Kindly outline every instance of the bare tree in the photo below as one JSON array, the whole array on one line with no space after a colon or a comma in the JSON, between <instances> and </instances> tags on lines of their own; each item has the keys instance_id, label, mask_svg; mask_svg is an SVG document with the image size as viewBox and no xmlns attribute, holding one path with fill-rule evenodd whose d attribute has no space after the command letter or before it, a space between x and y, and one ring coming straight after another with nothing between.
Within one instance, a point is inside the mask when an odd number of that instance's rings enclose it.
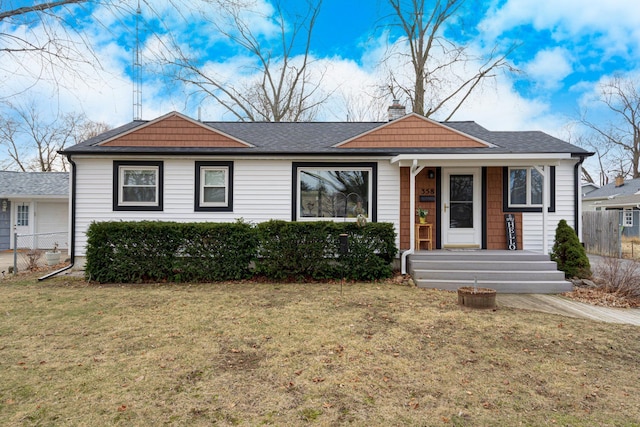
<instances>
[{"instance_id":1,"label":"bare tree","mask_svg":"<svg viewBox=\"0 0 640 427\"><path fill-rule=\"evenodd\" d=\"M413 74L407 83L391 70L389 88L392 96L396 99L401 99L401 94L410 100L414 112L428 117L439 112L447 111L445 120L449 120L480 84L485 80L494 77L499 70L516 71L507 61L507 57L513 48L505 53L498 53L495 49L488 56L481 58L472 55L466 46L460 45L443 36L443 26L454 19L465 3L465 0L388 0L394 12L393 17L405 36L409 51L400 55L408 57ZM464 76L458 70L458 66L469 67L475 66L476 70Z\"/></svg>"},{"instance_id":2,"label":"bare tree","mask_svg":"<svg viewBox=\"0 0 640 427\"><path fill-rule=\"evenodd\" d=\"M310 49L313 30L320 10L321 0L316 5L309 0L306 15L290 22L279 4L275 5L274 23L277 28L277 38L267 39L250 27L250 23L245 18L246 6L242 2L220 1L216 13L225 15L231 26L223 26L208 13L200 15L217 31L238 47L251 59L255 78L244 81L236 75L231 78L226 78L203 66L197 57L189 56L178 41L174 41L170 50L176 56L161 58L176 69L175 78L195 88L197 93L214 99L240 121L295 121L310 120L315 116L318 107L328 96L320 93L320 85L323 75L322 71L314 77L311 68L312 58Z\"/></svg>"},{"instance_id":3,"label":"bare tree","mask_svg":"<svg viewBox=\"0 0 640 427\"><path fill-rule=\"evenodd\" d=\"M96 66L98 61L92 50L90 41L75 17L73 7L90 1L87 0L57 0L23 7L11 8L12 2L0 2L0 70L12 76L28 76L36 82L42 78L59 82L62 73L79 73L79 67L73 65L80 62Z\"/></svg>"},{"instance_id":4,"label":"bare tree","mask_svg":"<svg viewBox=\"0 0 640 427\"><path fill-rule=\"evenodd\" d=\"M577 145L593 151L596 155L592 158L597 162L598 185L602 186L608 184L608 176L611 171L615 169L615 159L610 152L612 147L602 144L602 139L595 135L591 134L589 135L580 135L575 138L570 138L570 142ZM582 170L582 181L589 183L597 183L590 172L583 165Z\"/></svg>"},{"instance_id":5,"label":"bare tree","mask_svg":"<svg viewBox=\"0 0 640 427\"><path fill-rule=\"evenodd\" d=\"M9 159L0 164L1 169L17 169L23 171L37 171L48 172L61 170L66 172L67 166L63 158L57 152L72 143L77 143L110 129L108 125L88 120L84 114L68 113L46 120L32 101L27 107L10 105L7 111L0 116L0 147L4 148Z\"/></svg>"},{"instance_id":6,"label":"bare tree","mask_svg":"<svg viewBox=\"0 0 640 427\"><path fill-rule=\"evenodd\" d=\"M588 112L583 112L581 122L596 135L592 138L598 142L593 146L608 156L610 162L616 165L611 171L618 175L636 178L640 177L640 82L633 79L617 75L600 84L599 99L605 106L607 113L604 117L611 117L602 124L596 124L588 119Z\"/></svg>"}]
</instances>

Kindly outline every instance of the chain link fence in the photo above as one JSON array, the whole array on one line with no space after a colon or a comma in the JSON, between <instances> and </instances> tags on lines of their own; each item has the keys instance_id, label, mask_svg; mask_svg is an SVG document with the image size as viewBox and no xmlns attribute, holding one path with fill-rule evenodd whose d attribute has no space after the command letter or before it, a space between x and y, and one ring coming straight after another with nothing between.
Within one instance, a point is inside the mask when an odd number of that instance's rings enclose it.
<instances>
[{"instance_id":1,"label":"chain link fence","mask_svg":"<svg viewBox=\"0 0 640 427\"><path fill-rule=\"evenodd\" d=\"M49 232L49 233L27 234L14 234L13 271L15 273L22 271L36 271L53 267L63 263L68 259L68 232Z\"/></svg>"}]
</instances>

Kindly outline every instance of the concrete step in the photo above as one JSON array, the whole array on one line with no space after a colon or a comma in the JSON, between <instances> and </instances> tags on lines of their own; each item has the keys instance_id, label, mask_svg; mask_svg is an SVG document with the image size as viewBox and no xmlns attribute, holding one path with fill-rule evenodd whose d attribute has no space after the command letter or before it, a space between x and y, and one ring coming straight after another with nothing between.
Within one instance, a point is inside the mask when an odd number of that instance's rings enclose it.
<instances>
[{"instance_id":1,"label":"concrete step","mask_svg":"<svg viewBox=\"0 0 640 427\"><path fill-rule=\"evenodd\" d=\"M496 261L512 261L516 262L527 261L550 261L549 255L526 251L488 250L477 250L471 251L463 250L459 251L449 250L437 250L435 251L417 251L411 255L411 259L418 260L432 259L439 260L463 260L467 261L471 260Z\"/></svg>"},{"instance_id":2,"label":"concrete step","mask_svg":"<svg viewBox=\"0 0 640 427\"><path fill-rule=\"evenodd\" d=\"M419 270L423 269L428 270L436 269L443 270L489 270L494 271L498 270L519 271L557 271L557 263L548 260L544 261L510 260L503 260L453 259L439 259L435 257L427 259L417 259L410 257L409 269Z\"/></svg>"},{"instance_id":3,"label":"concrete step","mask_svg":"<svg viewBox=\"0 0 640 427\"><path fill-rule=\"evenodd\" d=\"M552 270L538 271L522 271L505 269L503 270L465 270L425 269L413 269L411 274L414 280L424 279L439 280L451 280L472 281L476 279L480 281L492 280L501 281L564 281L564 273L556 269Z\"/></svg>"},{"instance_id":4,"label":"concrete step","mask_svg":"<svg viewBox=\"0 0 640 427\"><path fill-rule=\"evenodd\" d=\"M564 273L557 270L557 264L549 259L548 255L524 251L456 251L442 250L440 251L423 251L410 255L408 261L408 270L417 286L421 287L454 290L463 286L473 286L475 281L479 287L486 287L495 289L499 292L520 293L560 293L572 290L572 284L564 279Z\"/></svg>"},{"instance_id":5,"label":"concrete step","mask_svg":"<svg viewBox=\"0 0 640 427\"><path fill-rule=\"evenodd\" d=\"M507 281L485 280L478 280L477 286L494 289L499 293L553 294L558 293L567 292L572 290L572 284L567 281ZM418 287L425 288L430 288L456 291L459 287L468 286L474 286L474 280L459 280L423 279L413 280Z\"/></svg>"}]
</instances>

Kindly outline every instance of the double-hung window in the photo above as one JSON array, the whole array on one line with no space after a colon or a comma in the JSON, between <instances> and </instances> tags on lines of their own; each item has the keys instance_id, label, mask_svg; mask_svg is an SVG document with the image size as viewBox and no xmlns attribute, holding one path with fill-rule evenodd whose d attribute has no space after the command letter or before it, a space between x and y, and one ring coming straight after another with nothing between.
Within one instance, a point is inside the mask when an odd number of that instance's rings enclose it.
<instances>
[{"instance_id":1,"label":"double-hung window","mask_svg":"<svg viewBox=\"0 0 640 427\"><path fill-rule=\"evenodd\" d=\"M131 211L146 210L158 211L163 209L163 163L151 161L114 161L113 180L114 178L113 203L113 210L127 210Z\"/></svg>"},{"instance_id":2,"label":"double-hung window","mask_svg":"<svg viewBox=\"0 0 640 427\"><path fill-rule=\"evenodd\" d=\"M196 182L195 204L194 209L197 211L233 211L233 162L196 162L195 174Z\"/></svg>"},{"instance_id":3,"label":"double-hung window","mask_svg":"<svg viewBox=\"0 0 640 427\"><path fill-rule=\"evenodd\" d=\"M376 198L377 188L377 163L356 163L293 163L294 195L294 200L292 216L294 220L328 220L355 221L359 215L363 215L370 221L377 221L377 202Z\"/></svg>"},{"instance_id":4,"label":"double-hung window","mask_svg":"<svg viewBox=\"0 0 640 427\"><path fill-rule=\"evenodd\" d=\"M634 223L633 219L633 215L634 211L631 209L624 209L623 212L623 226L626 227L633 227Z\"/></svg>"},{"instance_id":5,"label":"double-hung window","mask_svg":"<svg viewBox=\"0 0 640 427\"><path fill-rule=\"evenodd\" d=\"M510 167L504 169L504 191L505 211L541 211L543 203L543 186L545 181L543 176L537 168L533 167ZM551 166L547 178L548 195L549 195L548 205L550 211L555 211L555 167Z\"/></svg>"}]
</instances>

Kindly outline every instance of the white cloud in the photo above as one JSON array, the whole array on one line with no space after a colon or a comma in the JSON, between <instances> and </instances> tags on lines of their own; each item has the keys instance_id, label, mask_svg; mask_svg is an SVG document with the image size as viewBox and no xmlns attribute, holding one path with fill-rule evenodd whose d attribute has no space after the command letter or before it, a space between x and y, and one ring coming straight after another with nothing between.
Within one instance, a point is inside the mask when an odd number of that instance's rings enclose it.
<instances>
[{"instance_id":1,"label":"white cloud","mask_svg":"<svg viewBox=\"0 0 640 427\"><path fill-rule=\"evenodd\" d=\"M564 48L557 47L550 49L542 50L536 53L535 57L529 62L523 65L523 69L527 74L538 86L548 90L560 87L562 80L573 72L572 60L573 61L571 52Z\"/></svg>"},{"instance_id":2,"label":"white cloud","mask_svg":"<svg viewBox=\"0 0 640 427\"><path fill-rule=\"evenodd\" d=\"M636 0L585 1L581 0L509 0L501 6L490 10L486 18L481 22L480 27L484 36L492 41L508 31L523 25L532 25L537 31L546 30L550 31L555 40L559 42L575 39L581 37L589 37L593 49L597 47L611 54L637 50L640 46L640 9Z\"/></svg>"}]
</instances>

